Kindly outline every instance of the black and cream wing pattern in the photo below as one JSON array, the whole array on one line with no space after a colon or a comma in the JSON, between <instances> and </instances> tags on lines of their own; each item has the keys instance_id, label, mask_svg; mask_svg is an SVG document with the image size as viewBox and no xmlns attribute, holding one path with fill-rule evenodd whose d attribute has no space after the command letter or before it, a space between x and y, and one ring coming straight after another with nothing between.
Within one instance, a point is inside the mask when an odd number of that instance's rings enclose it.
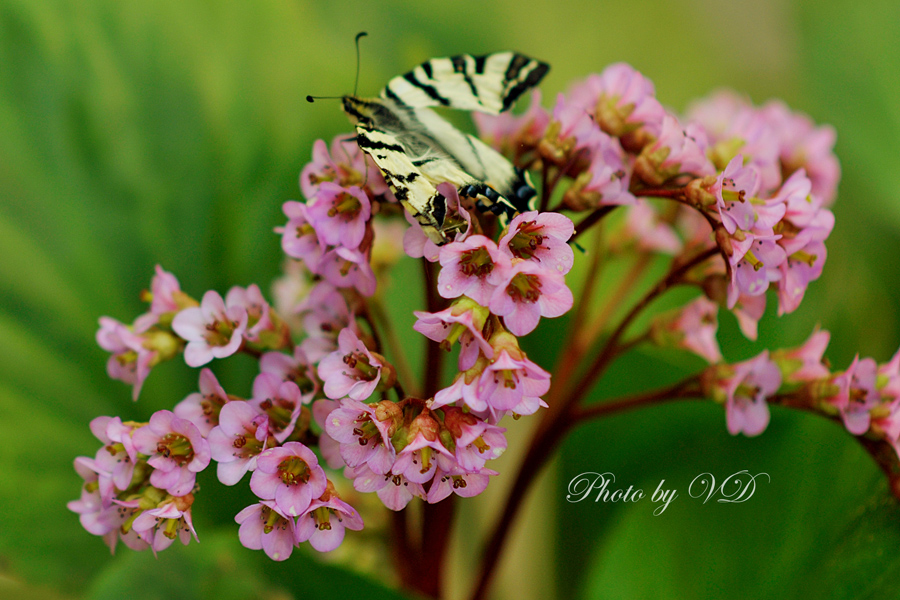
<instances>
[{"instance_id":1,"label":"black and cream wing pattern","mask_svg":"<svg viewBox=\"0 0 900 600\"><path fill-rule=\"evenodd\" d=\"M453 225L444 221L447 214L446 199L435 189L439 183L448 182L456 186L462 195L476 198L476 205L507 218L530 208L535 191L526 173L513 165L502 155L474 136L462 132L432 111L431 106L496 114L508 110L521 95L539 83L549 69L547 64L513 52L503 52L484 56L463 55L433 59L390 81L378 99L363 99L348 95L343 98L344 111L357 119L357 140L360 148L372 157L400 202L422 227L428 237L437 244L448 243Z\"/></svg>"}]
</instances>

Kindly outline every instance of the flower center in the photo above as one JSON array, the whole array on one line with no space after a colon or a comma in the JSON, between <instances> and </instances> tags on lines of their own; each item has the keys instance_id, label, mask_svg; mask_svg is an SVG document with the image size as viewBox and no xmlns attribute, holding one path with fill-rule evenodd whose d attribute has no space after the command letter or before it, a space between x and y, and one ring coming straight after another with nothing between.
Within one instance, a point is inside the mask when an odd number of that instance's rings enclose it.
<instances>
[{"instance_id":1,"label":"flower center","mask_svg":"<svg viewBox=\"0 0 900 600\"><path fill-rule=\"evenodd\" d=\"M538 275L522 273L518 273L513 277L506 290L509 296L518 302L534 303L541 297L541 282Z\"/></svg>"},{"instance_id":2,"label":"flower center","mask_svg":"<svg viewBox=\"0 0 900 600\"><path fill-rule=\"evenodd\" d=\"M339 216L346 221L350 221L356 218L362 209L362 205L359 199L349 193L343 192L338 195L334 198L332 206L328 212L328 216L332 218Z\"/></svg>"},{"instance_id":3,"label":"flower center","mask_svg":"<svg viewBox=\"0 0 900 600\"><path fill-rule=\"evenodd\" d=\"M509 248L515 257L523 259L531 259L542 245L545 236L541 234L543 228L534 221L527 221L520 225L517 233L509 243Z\"/></svg>"},{"instance_id":4,"label":"flower center","mask_svg":"<svg viewBox=\"0 0 900 600\"><path fill-rule=\"evenodd\" d=\"M459 264L461 272L468 277L484 278L493 271L494 264L489 253L486 248L482 247L476 248L464 251L461 255Z\"/></svg>"},{"instance_id":5,"label":"flower center","mask_svg":"<svg viewBox=\"0 0 900 600\"><path fill-rule=\"evenodd\" d=\"M289 457L282 461L278 467L278 472L280 477L284 484L289 486L294 485L304 484L308 482L311 475L311 471L305 461L298 457Z\"/></svg>"},{"instance_id":6,"label":"flower center","mask_svg":"<svg viewBox=\"0 0 900 600\"><path fill-rule=\"evenodd\" d=\"M189 463L194 457L194 451L191 442L183 435L176 433L168 433L159 440L157 444L157 452L164 457L173 459L179 466L183 466Z\"/></svg>"}]
</instances>

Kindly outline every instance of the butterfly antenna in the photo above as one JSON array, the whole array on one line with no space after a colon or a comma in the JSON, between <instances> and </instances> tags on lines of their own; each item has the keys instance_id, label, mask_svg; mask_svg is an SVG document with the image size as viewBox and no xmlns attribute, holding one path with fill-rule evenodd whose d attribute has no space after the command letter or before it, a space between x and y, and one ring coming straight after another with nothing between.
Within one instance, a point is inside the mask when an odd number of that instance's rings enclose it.
<instances>
[{"instance_id":1,"label":"butterfly antenna","mask_svg":"<svg viewBox=\"0 0 900 600\"><path fill-rule=\"evenodd\" d=\"M356 72L353 96L355 97L357 93L358 84L360 69L360 53L359 42L360 38L369 35L364 31L359 33L355 36L356 56ZM306 98L307 102L312 103L316 100L325 99L342 99L342 96L326 97L328 96L317 96L307 95Z\"/></svg>"},{"instance_id":2,"label":"butterfly antenna","mask_svg":"<svg viewBox=\"0 0 900 600\"><path fill-rule=\"evenodd\" d=\"M368 35L366 31L361 31L355 36L356 56L356 74L354 86L354 90L353 95L356 96L357 92L360 69L360 47L359 40L363 37Z\"/></svg>"}]
</instances>

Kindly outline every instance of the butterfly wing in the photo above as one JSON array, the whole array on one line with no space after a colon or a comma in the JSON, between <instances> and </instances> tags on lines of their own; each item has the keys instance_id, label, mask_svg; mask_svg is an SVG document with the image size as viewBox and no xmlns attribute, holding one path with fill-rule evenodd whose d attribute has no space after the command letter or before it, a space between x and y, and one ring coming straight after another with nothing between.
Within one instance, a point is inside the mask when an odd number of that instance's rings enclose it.
<instances>
[{"instance_id":1,"label":"butterfly wing","mask_svg":"<svg viewBox=\"0 0 900 600\"><path fill-rule=\"evenodd\" d=\"M438 191L432 181L422 173L420 167L416 165L398 139L390 133L370 125L357 124L357 142L361 149L371 157L383 174L386 181L397 199L408 213L418 222L429 239L439 246L451 241L444 229L447 212L446 198Z\"/></svg>"},{"instance_id":2,"label":"butterfly wing","mask_svg":"<svg viewBox=\"0 0 900 600\"><path fill-rule=\"evenodd\" d=\"M443 107L496 114L508 110L524 92L537 85L549 70L550 65L514 52L502 52L483 56L460 55L452 57L432 59L403 75L393 78L382 92L382 97L412 108Z\"/></svg>"}]
</instances>

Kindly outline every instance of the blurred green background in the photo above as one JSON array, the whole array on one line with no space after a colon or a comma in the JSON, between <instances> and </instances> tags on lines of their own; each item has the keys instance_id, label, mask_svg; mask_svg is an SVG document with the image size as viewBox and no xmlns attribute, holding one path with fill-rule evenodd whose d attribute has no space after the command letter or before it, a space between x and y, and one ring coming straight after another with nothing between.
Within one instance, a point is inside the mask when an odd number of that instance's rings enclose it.
<instances>
[{"instance_id":1,"label":"blurred green background","mask_svg":"<svg viewBox=\"0 0 900 600\"><path fill-rule=\"evenodd\" d=\"M225 1L0 0L0 425L0 598L260 598L395 597L367 576L388 562L370 549L361 566L303 550L279 565L238 546L233 514L250 500L246 490L222 490L211 478L204 479L194 514L202 543L153 555L120 548L114 557L64 506L80 492L71 460L98 448L86 425L97 414L141 419L178 401L196 387L196 373L173 361L153 371L137 404L125 385L105 379L105 354L93 341L100 314L128 322L143 309L137 293L147 286L156 262L175 273L190 294L258 282L265 288L278 273L281 255L272 227L284 223L280 203L299 196L296 179L316 140L350 130L336 102L304 103L305 94L335 95L351 91L355 63L352 36L363 29L371 35L363 41L360 94L374 94L390 78L433 56L515 49L545 60L554 67L542 86L546 105L575 78L625 59L653 80L661 102L676 109L722 85L746 92L758 103L775 96L838 130L837 151L844 170L825 272L795 315L763 319L757 344L741 339L731 316L721 316L724 356L740 360L771 346L799 344L817 322L834 333L827 355L838 369L859 352L885 362L900 345L900 189L891 179L900 171L900 3L840 0L739 2L636 0L628 2L419 1ZM900 513L875 465L846 433L820 419L775 409L769 430L756 439L728 436L721 408L702 403L682 403L609 419L574 432L532 495L495 588L496 598L721 598L884 598L900 596ZM662 478L680 494L663 515L654 518L649 500L633 505L564 502L567 482L583 471L613 471L618 482L652 491ZM507 469L484 497L462 503L449 586L454 596L467 592L480 539L510 474ZM609 396L674 378L700 362L649 352L618 363L598 394ZM686 496L688 483L702 471L721 479L738 470L767 471L773 480L742 505L705 505ZM246 394L252 364L216 370L229 390ZM548 368L553 363L552 344L531 343L531 357ZM399 276L387 293L400 297L416 280ZM562 321L539 330L546 337L561 333ZM522 439L529 425L518 422L511 437Z\"/></svg>"}]
</instances>

